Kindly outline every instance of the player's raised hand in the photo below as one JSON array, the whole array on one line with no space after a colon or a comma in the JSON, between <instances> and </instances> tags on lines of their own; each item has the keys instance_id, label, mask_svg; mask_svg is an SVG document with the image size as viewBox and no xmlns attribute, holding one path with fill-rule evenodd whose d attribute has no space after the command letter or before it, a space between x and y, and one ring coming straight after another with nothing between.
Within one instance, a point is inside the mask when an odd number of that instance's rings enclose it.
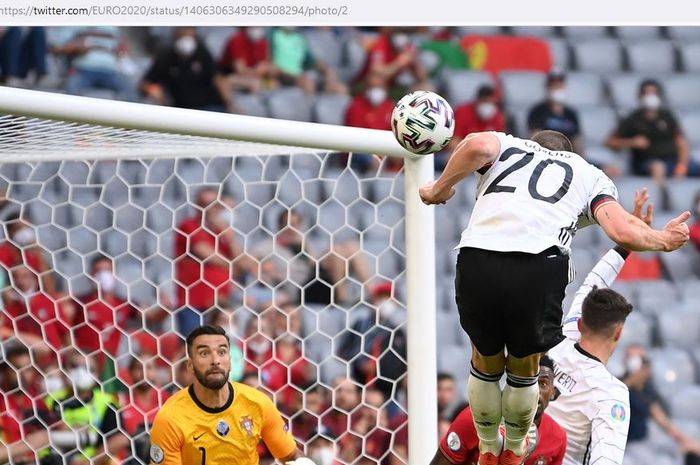
<instances>
[{"instance_id":1,"label":"player's raised hand","mask_svg":"<svg viewBox=\"0 0 700 465\"><path fill-rule=\"evenodd\" d=\"M633 212L633 215L645 222L647 225L651 226L653 219L654 207L653 203L649 203L646 209L646 213L643 213L645 203L647 202L649 198L648 190L645 186L641 191L635 191L635 204Z\"/></svg>"},{"instance_id":2,"label":"player's raised hand","mask_svg":"<svg viewBox=\"0 0 700 465\"><path fill-rule=\"evenodd\" d=\"M439 190L436 185L437 181L432 181L427 183L419 189L419 194L423 203L427 205L444 204L455 195L456 191L454 187L452 187L448 190L444 191Z\"/></svg>"},{"instance_id":3,"label":"player's raised hand","mask_svg":"<svg viewBox=\"0 0 700 465\"><path fill-rule=\"evenodd\" d=\"M668 222L664 229L667 234L667 246L666 251L673 251L683 246L689 239L689 227L686 222L691 217L691 213L689 211L685 211L675 218Z\"/></svg>"}]
</instances>

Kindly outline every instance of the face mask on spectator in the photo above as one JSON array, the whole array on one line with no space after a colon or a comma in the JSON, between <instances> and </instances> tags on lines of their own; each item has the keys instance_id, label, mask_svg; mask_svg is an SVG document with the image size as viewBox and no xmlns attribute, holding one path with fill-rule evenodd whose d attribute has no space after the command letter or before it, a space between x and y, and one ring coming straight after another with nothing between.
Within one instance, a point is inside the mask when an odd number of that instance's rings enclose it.
<instances>
[{"instance_id":1,"label":"face mask on spectator","mask_svg":"<svg viewBox=\"0 0 700 465\"><path fill-rule=\"evenodd\" d=\"M384 102L386 98L387 92L384 88L380 87L371 87L365 92L366 97L372 106L377 106L383 102Z\"/></svg>"},{"instance_id":2,"label":"face mask on spectator","mask_svg":"<svg viewBox=\"0 0 700 465\"><path fill-rule=\"evenodd\" d=\"M658 109L661 105L661 98L656 94L646 94L641 97L641 104L644 109L650 110L654 110Z\"/></svg>"},{"instance_id":3,"label":"face mask on spectator","mask_svg":"<svg viewBox=\"0 0 700 465\"><path fill-rule=\"evenodd\" d=\"M71 370L69 376L72 382L74 389L78 391L85 391L91 389L94 385L94 380L92 376L87 369L83 367L80 367L75 369Z\"/></svg>"},{"instance_id":4,"label":"face mask on spectator","mask_svg":"<svg viewBox=\"0 0 700 465\"><path fill-rule=\"evenodd\" d=\"M177 39L175 43L175 49L181 56L188 57L192 55L196 49L197 43L195 38L191 36L184 36Z\"/></svg>"},{"instance_id":5,"label":"face mask on spectator","mask_svg":"<svg viewBox=\"0 0 700 465\"><path fill-rule=\"evenodd\" d=\"M629 373L635 373L639 371L642 367L643 363L643 361L642 357L638 356L634 356L629 358L626 363L626 368Z\"/></svg>"},{"instance_id":6,"label":"face mask on spectator","mask_svg":"<svg viewBox=\"0 0 700 465\"><path fill-rule=\"evenodd\" d=\"M108 292L108 293L113 291L116 283L115 278L112 272L105 270L103 270L96 273L95 278L97 282L100 289L104 292Z\"/></svg>"},{"instance_id":7,"label":"face mask on spectator","mask_svg":"<svg viewBox=\"0 0 700 465\"><path fill-rule=\"evenodd\" d=\"M548 95L550 101L561 104L566 102L566 91L563 89L555 89L550 91Z\"/></svg>"},{"instance_id":8,"label":"face mask on spectator","mask_svg":"<svg viewBox=\"0 0 700 465\"><path fill-rule=\"evenodd\" d=\"M482 120L489 120L494 117L497 111L497 107L494 103L490 102L482 102L477 105L476 110L478 117Z\"/></svg>"},{"instance_id":9,"label":"face mask on spectator","mask_svg":"<svg viewBox=\"0 0 700 465\"><path fill-rule=\"evenodd\" d=\"M265 32L264 28L260 27L251 27L246 30L247 37L252 41L258 41L264 38L265 36Z\"/></svg>"},{"instance_id":10,"label":"face mask on spectator","mask_svg":"<svg viewBox=\"0 0 700 465\"><path fill-rule=\"evenodd\" d=\"M409 43L410 39L408 35L404 33L397 33L392 35L391 40L392 44L395 49L402 49L406 47Z\"/></svg>"},{"instance_id":11,"label":"face mask on spectator","mask_svg":"<svg viewBox=\"0 0 700 465\"><path fill-rule=\"evenodd\" d=\"M64 384L63 377L59 375L49 375L44 379L44 383L45 387L47 393L54 393L59 391L65 388Z\"/></svg>"},{"instance_id":12,"label":"face mask on spectator","mask_svg":"<svg viewBox=\"0 0 700 465\"><path fill-rule=\"evenodd\" d=\"M334 461L335 457L335 453L333 447L321 447L310 454L310 458L318 465L332 465Z\"/></svg>"},{"instance_id":13,"label":"face mask on spectator","mask_svg":"<svg viewBox=\"0 0 700 465\"><path fill-rule=\"evenodd\" d=\"M35 234L32 228L28 227L23 227L14 234L13 239L16 244L20 246L26 246L34 243L36 239Z\"/></svg>"},{"instance_id":14,"label":"face mask on spectator","mask_svg":"<svg viewBox=\"0 0 700 465\"><path fill-rule=\"evenodd\" d=\"M386 299L378 305L379 316L382 323L386 325L388 323L394 326L397 322L393 320L395 320L396 314L398 307L396 303L390 299Z\"/></svg>"}]
</instances>

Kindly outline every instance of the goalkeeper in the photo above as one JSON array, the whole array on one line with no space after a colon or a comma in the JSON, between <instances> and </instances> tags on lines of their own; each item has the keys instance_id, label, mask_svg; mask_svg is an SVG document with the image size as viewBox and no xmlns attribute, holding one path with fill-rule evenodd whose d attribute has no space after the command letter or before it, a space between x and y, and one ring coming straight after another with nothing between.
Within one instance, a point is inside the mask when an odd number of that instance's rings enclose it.
<instances>
[{"instance_id":1,"label":"goalkeeper","mask_svg":"<svg viewBox=\"0 0 700 465\"><path fill-rule=\"evenodd\" d=\"M151 432L150 460L152 465L176 465L191 464L214 465L257 465L259 461L257 446L261 439L275 458L287 465L313 465L312 461L303 456L274 403L262 392L242 384L229 382L230 361L230 342L223 329L215 326L202 326L191 332L187 338L188 369L194 374L193 384L172 396L157 414Z\"/></svg>"}]
</instances>

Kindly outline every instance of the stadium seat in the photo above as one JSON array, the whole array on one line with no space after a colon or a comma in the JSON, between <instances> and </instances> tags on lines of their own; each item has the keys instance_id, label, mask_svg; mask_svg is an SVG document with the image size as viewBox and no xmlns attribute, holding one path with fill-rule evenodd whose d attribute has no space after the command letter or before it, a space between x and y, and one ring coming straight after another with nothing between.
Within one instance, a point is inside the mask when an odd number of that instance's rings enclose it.
<instances>
[{"instance_id":1,"label":"stadium seat","mask_svg":"<svg viewBox=\"0 0 700 465\"><path fill-rule=\"evenodd\" d=\"M529 36L542 37L547 38L555 35L556 31L555 26L510 26L510 32L515 35L522 36Z\"/></svg>"},{"instance_id":2,"label":"stadium seat","mask_svg":"<svg viewBox=\"0 0 700 465\"><path fill-rule=\"evenodd\" d=\"M71 185L78 184L87 184L90 170L90 166L87 162L79 161L70 161L66 160L62 164L57 174Z\"/></svg>"},{"instance_id":3,"label":"stadium seat","mask_svg":"<svg viewBox=\"0 0 700 465\"><path fill-rule=\"evenodd\" d=\"M224 48L229 39L235 34L237 28L233 27L206 27L201 29L203 32L203 39L207 48L216 62L219 60L224 50Z\"/></svg>"},{"instance_id":4,"label":"stadium seat","mask_svg":"<svg viewBox=\"0 0 700 465\"><path fill-rule=\"evenodd\" d=\"M479 87L483 85L495 85L491 74L484 71L458 70L446 70L442 73L445 84L446 97L450 103L455 109L461 105L474 100Z\"/></svg>"},{"instance_id":5,"label":"stadium seat","mask_svg":"<svg viewBox=\"0 0 700 465\"><path fill-rule=\"evenodd\" d=\"M545 98L545 74L532 71L504 71L500 75L505 103L510 107L529 107L541 101Z\"/></svg>"},{"instance_id":6,"label":"stadium seat","mask_svg":"<svg viewBox=\"0 0 700 465\"><path fill-rule=\"evenodd\" d=\"M578 39L606 37L609 31L608 27L602 26L562 26L562 33L565 37L578 40Z\"/></svg>"},{"instance_id":7,"label":"stadium seat","mask_svg":"<svg viewBox=\"0 0 700 465\"><path fill-rule=\"evenodd\" d=\"M695 381L695 369L693 361L689 354L684 350L676 348L666 347L651 349L650 356L654 382L660 394L669 400L679 397L676 393L683 387L693 384Z\"/></svg>"},{"instance_id":8,"label":"stadium seat","mask_svg":"<svg viewBox=\"0 0 700 465\"><path fill-rule=\"evenodd\" d=\"M58 256L54 263L55 269L59 274L66 278L70 278L85 273L82 257L72 250L63 250Z\"/></svg>"},{"instance_id":9,"label":"stadium seat","mask_svg":"<svg viewBox=\"0 0 700 465\"><path fill-rule=\"evenodd\" d=\"M618 191L618 197L620 202L628 211L632 211L634 204L635 192L640 190L645 187L646 187L651 198L657 203L660 197L660 193L657 185L653 182L651 178L638 176L623 176L615 179L614 181Z\"/></svg>"},{"instance_id":10,"label":"stadium seat","mask_svg":"<svg viewBox=\"0 0 700 465\"><path fill-rule=\"evenodd\" d=\"M141 228L145 225L145 219L143 210L132 205L125 205L115 210L114 215L114 225L119 230L126 233L131 233Z\"/></svg>"},{"instance_id":11,"label":"stadium seat","mask_svg":"<svg viewBox=\"0 0 700 465\"><path fill-rule=\"evenodd\" d=\"M620 342L620 346L624 347L631 344L640 344L646 347L651 346L654 327L654 320L646 315L634 311L627 317Z\"/></svg>"},{"instance_id":12,"label":"stadium seat","mask_svg":"<svg viewBox=\"0 0 700 465\"><path fill-rule=\"evenodd\" d=\"M269 117L269 111L264 98L260 94L237 93L234 96L234 102L237 108L244 114L249 116L264 117Z\"/></svg>"},{"instance_id":13,"label":"stadium seat","mask_svg":"<svg viewBox=\"0 0 700 465\"><path fill-rule=\"evenodd\" d=\"M603 146L610 135L616 129L618 122L618 118L614 109L606 106L585 107L579 110L579 119L586 148L587 146Z\"/></svg>"},{"instance_id":14,"label":"stadium seat","mask_svg":"<svg viewBox=\"0 0 700 465\"><path fill-rule=\"evenodd\" d=\"M691 150L697 153L700 148L700 108L694 110L690 109L677 112L678 121L685 136L688 140L690 144Z\"/></svg>"},{"instance_id":15,"label":"stadium seat","mask_svg":"<svg viewBox=\"0 0 700 465\"><path fill-rule=\"evenodd\" d=\"M272 92L268 97L268 103L270 110L270 116L274 118L299 121L312 121L312 115L313 97L306 95L300 88L285 88Z\"/></svg>"},{"instance_id":16,"label":"stadium seat","mask_svg":"<svg viewBox=\"0 0 700 465\"><path fill-rule=\"evenodd\" d=\"M700 27L696 26L667 26L666 30L669 37L674 40L684 42L700 40Z\"/></svg>"},{"instance_id":17,"label":"stadium seat","mask_svg":"<svg viewBox=\"0 0 700 465\"><path fill-rule=\"evenodd\" d=\"M700 418L700 386L694 385L684 387L681 391L674 391L674 395L670 396L669 401L671 413L674 419L680 419L696 421Z\"/></svg>"},{"instance_id":18,"label":"stadium seat","mask_svg":"<svg viewBox=\"0 0 700 465\"><path fill-rule=\"evenodd\" d=\"M569 46L565 38L554 37L550 37L545 39L549 45L552 58L552 66L564 70L570 69L571 65Z\"/></svg>"},{"instance_id":19,"label":"stadium seat","mask_svg":"<svg viewBox=\"0 0 700 465\"><path fill-rule=\"evenodd\" d=\"M700 332L700 313L693 305L686 304L677 308L670 307L658 315L658 327L662 342L667 346L685 349L691 349L697 345L698 335Z\"/></svg>"},{"instance_id":20,"label":"stadium seat","mask_svg":"<svg viewBox=\"0 0 700 465\"><path fill-rule=\"evenodd\" d=\"M667 188L669 192L673 209L680 211L687 209L691 209L695 207L694 202L696 197L700 192L700 181L696 179L688 178L684 179L674 179L673 182L669 182Z\"/></svg>"},{"instance_id":21,"label":"stadium seat","mask_svg":"<svg viewBox=\"0 0 700 465\"><path fill-rule=\"evenodd\" d=\"M341 67L343 54L343 45L338 36L334 31L329 28L305 28L304 32L312 55L315 61L323 63L336 70Z\"/></svg>"},{"instance_id":22,"label":"stadium seat","mask_svg":"<svg viewBox=\"0 0 700 465\"><path fill-rule=\"evenodd\" d=\"M575 65L577 70L596 72L602 74L621 71L624 65L623 56L623 50L621 44L615 39L595 38L597 39L576 40L571 43Z\"/></svg>"},{"instance_id":23,"label":"stadium seat","mask_svg":"<svg viewBox=\"0 0 700 465\"><path fill-rule=\"evenodd\" d=\"M697 42L679 44L678 48L680 59L680 65L682 70L686 72L696 72L700 71L700 36Z\"/></svg>"},{"instance_id":24,"label":"stadium seat","mask_svg":"<svg viewBox=\"0 0 700 465\"><path fill-rule=\"evenodd\" d=\"M580 248L571 252L571 260L573 264L577 279L583 280L585 277L591 270L597 261L597 257L593 257L588 249Z\"/></svg>"},{"instance_id":25,"label":"stadium seat","mask_svg":"<svg viewBox=\"0 0 700 465\"><path fill-rule=\"evenodd\" d=\"M457 383L458 392L467 394L467 382L469 371L471 356L471 346L465 347L461 345L454 345L441 347L439 354L437 366L438 372L442 372L450 374L454 376Z\"/></svg>"},{"instance_id":26,"label":"stadium seat","mask_svg":"<svg viewBox=\"0 0 700 465\"><path fill-rule=\"evenodd\" d=\"M139 229L132 234L130 238L129 249L133 255L143 260L156 254L157 252L157 242L158 240L157 235L144 229Z\"/></svg>"},{"instance_id":27,"label":"stadium seat","mask_svg":"<svg viewBox=\"0 0 700 465\"><path fill-rule=\"evenodd\" d=\"M127 184L119 178L115 177L105 183L104 187L103 187L101 200L104 204L113 208L117 208L120 206L128 203L129 195L129 188Z\"/></svg>"},{"instance_id":28,"label":"stadium seat","mask_svg":"<svg viewBox=\"0 0 700 465\"><path fill-rule=\"evenodd\" d=\"M689 73L679 73L670 75L664 77L661 82L663 86L664 94L668 100L668 104L673 111L677 110L690 109L696 110L700 109L700 79L695 74Z\"/></svg>"},{"instance_id":29,"label":"stadium seat","mask_svg":"<svg viewBox=\"0 0 700 465\"><path fill-rule=\"evenodd\" d=\"M507 111L510 118L512 118L514 127L509 130L512 134L518 137L529 138L530 133L527 122L528 116L533 105L528 106L521 106L519 107L509 106Z\"/></svg>"},{"instance_id":30,"label":"stadium seat","mask_svg":"<svg viewBox=\"0 0 700 465\"><path fill-rule=\"evenodd\" d=\"M84 256L91 256L98 250L98 238L96 233L83 227L77 227L67 231L67 245L69 249L78 253Z\"/></svg>"},{"instance_id":31,"label":"stadium seat","mask_svg":"<svg viewBox=\"0 0 700 465\"><path fill-rule=\"evenodd\" d=\"M320 123L328 124L343 125L345 122L346 111L350 103L350 97L345 95L321 95L317 97L314 109L315 120Z\"/></svg>"},{"instance_id":32,"label":"stadium seat","mask_svg":"<svg viewBox=\"0 0 700 465\"><path fill-rule=\"evenodd\" d=\"M58 251L64 248L67 242L67 232L64 228L56 226L55 224L48 224L37 227L37 241L42 247L51 252Z\"/></svg>"},{"instance_id":33,"label":"stadium seat","mask_svg":"<svg viewBox=\"0 0 700 465\"><path fill-rule=\"evenodd\" d=\"M566 81L566 100L568 104L575 108L587 106L595 106L603 103L604 95L603 83L599 74L590 72L572 72L567 74Z\"/></svg>"},{"instance_id":34,"label":"stadium seat","mask_svg":"<svg viewBox=\"0 0 700 465\"><path fill-rule=\"evenodd\" d=\"M675 286L670 281L660 280L655 281L641 281L636 284L637 300L637 304L640 311L648 315L657 315L664 312L670 306L679 304L679 293Z\"/></svg>"},{"instance_id":35,"label":"stadium seat","mask_svg":"<svg viewBox=\"0 0 700 465\"><path fill-rule=\"evenodd\" d=\"M691 279L687 280L680 288L681 296L682 299L687 302L691 302L700 301L700 279L696 276L691 276Z\"/></svg>"},{"instance_id":36,"label":"stadium seat","mask_svg":"<svg viewBox=\"0 0 700 465\"><path fill-rule=\"evenodd\" d=\"M626 40L653 39L658 38L660 33L659 27L655 26L615 26L613 29L616 36L621 39Z\"/></svg>"},{"instance_id":37,"label":"stadium seat","mask_svg":"<svg viewBox=\"0 0 700 465\"><path fill-rule=\"evenodd\" d=\"M629 68L632 72L655 73L666 73L673 72L676 68L676 58L675 49L671 41L658 39L656 40L633 41L626 46Z\"/></svg>"},{"instance_id":38,"label":"stadium seat","mask_svg":"<svg viewBox=\"0 0 700 465\"><path fill-rule=\"evenodd\" d=\"M275 199L285 206L289 208L293 206L303 198L302 183L293 173L288 172L280 179L276 186L276 190Z\"/></svg>"},{"instance_id":39,"label":"stadium seat","mask_svg":"<svg viewBox=\"0 0 700 465\"><path fill-rule=\"evenodd\" d=\"M246 234L252 231L260 224L261 216L260 208L247 201L238 204L234 210L233 220L234 228L236 231L242 234Z\"/></svg>"},{"instance_id":40,"label":"stadium seat","mask_svg":"<svg viewBox=\"0 0 700 465\"><path fill-rule=\"evenodd\" d=\"M673 252L660 254L659 256L665 268L674 282L683 284L685 282L693 278L695 274L693 261L692 250L689 250L685 247Z\"/></svg>"},{"instance_id":41,"label":"stadium seat","mask_svg":"<svg viewBox=\"0 0 700 465\"><path fill-rule=\"evenodd\" d=\"M355 201L360 195L360 191L359 180L352 170L344 170L335 181L331 196L342 204L344 205L348 205Z\"/></svg>"},{"instance_id":42,"label":"stadium seat","mask_svg":"<svg viewBox=\"0 0 700 465\"><path fill-rule=\"evenodd\" d=\"M584 153L587 160L599 167L612 166L616 166L626 169L626 160L624 156L617 152L613 151L602 145L593 145L589 146L587 145Z\"/></svg>"},{"instance_id":43,"label":"stadium seat","mask_svg":"<svg viewBox=\"0 0 700 465\"><path fill-rule=\"evenodd\" d=\"M454 309L450 308L449 311L436 311L436 323L438 346L443 347L453 345L460 345L460 338L458 333L463 331L460 324L458 312Z\"/></svg>"}]
</instances>

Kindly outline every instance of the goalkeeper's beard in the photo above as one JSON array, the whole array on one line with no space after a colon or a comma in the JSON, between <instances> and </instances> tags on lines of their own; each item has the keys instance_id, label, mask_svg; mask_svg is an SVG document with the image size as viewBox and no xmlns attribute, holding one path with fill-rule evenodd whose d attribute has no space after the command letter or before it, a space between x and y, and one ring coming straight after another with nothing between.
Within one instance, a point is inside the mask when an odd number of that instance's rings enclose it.
<instances>
[{"instance_id":1,"label":"goalkeeper's beard","mask_svg":"<svg viewBox=\"0 0 700 465\"><path fill-rule=\"evenodd\" d=\"M229 378L230 370L209 370L205 372L201 372L195 369L194 370L194 374L198 382L204 387L211 390L219 390L223 388L227 383ZM220 375L215 378L211 377L214 374Z\"/></svg>"}]
</instances>

